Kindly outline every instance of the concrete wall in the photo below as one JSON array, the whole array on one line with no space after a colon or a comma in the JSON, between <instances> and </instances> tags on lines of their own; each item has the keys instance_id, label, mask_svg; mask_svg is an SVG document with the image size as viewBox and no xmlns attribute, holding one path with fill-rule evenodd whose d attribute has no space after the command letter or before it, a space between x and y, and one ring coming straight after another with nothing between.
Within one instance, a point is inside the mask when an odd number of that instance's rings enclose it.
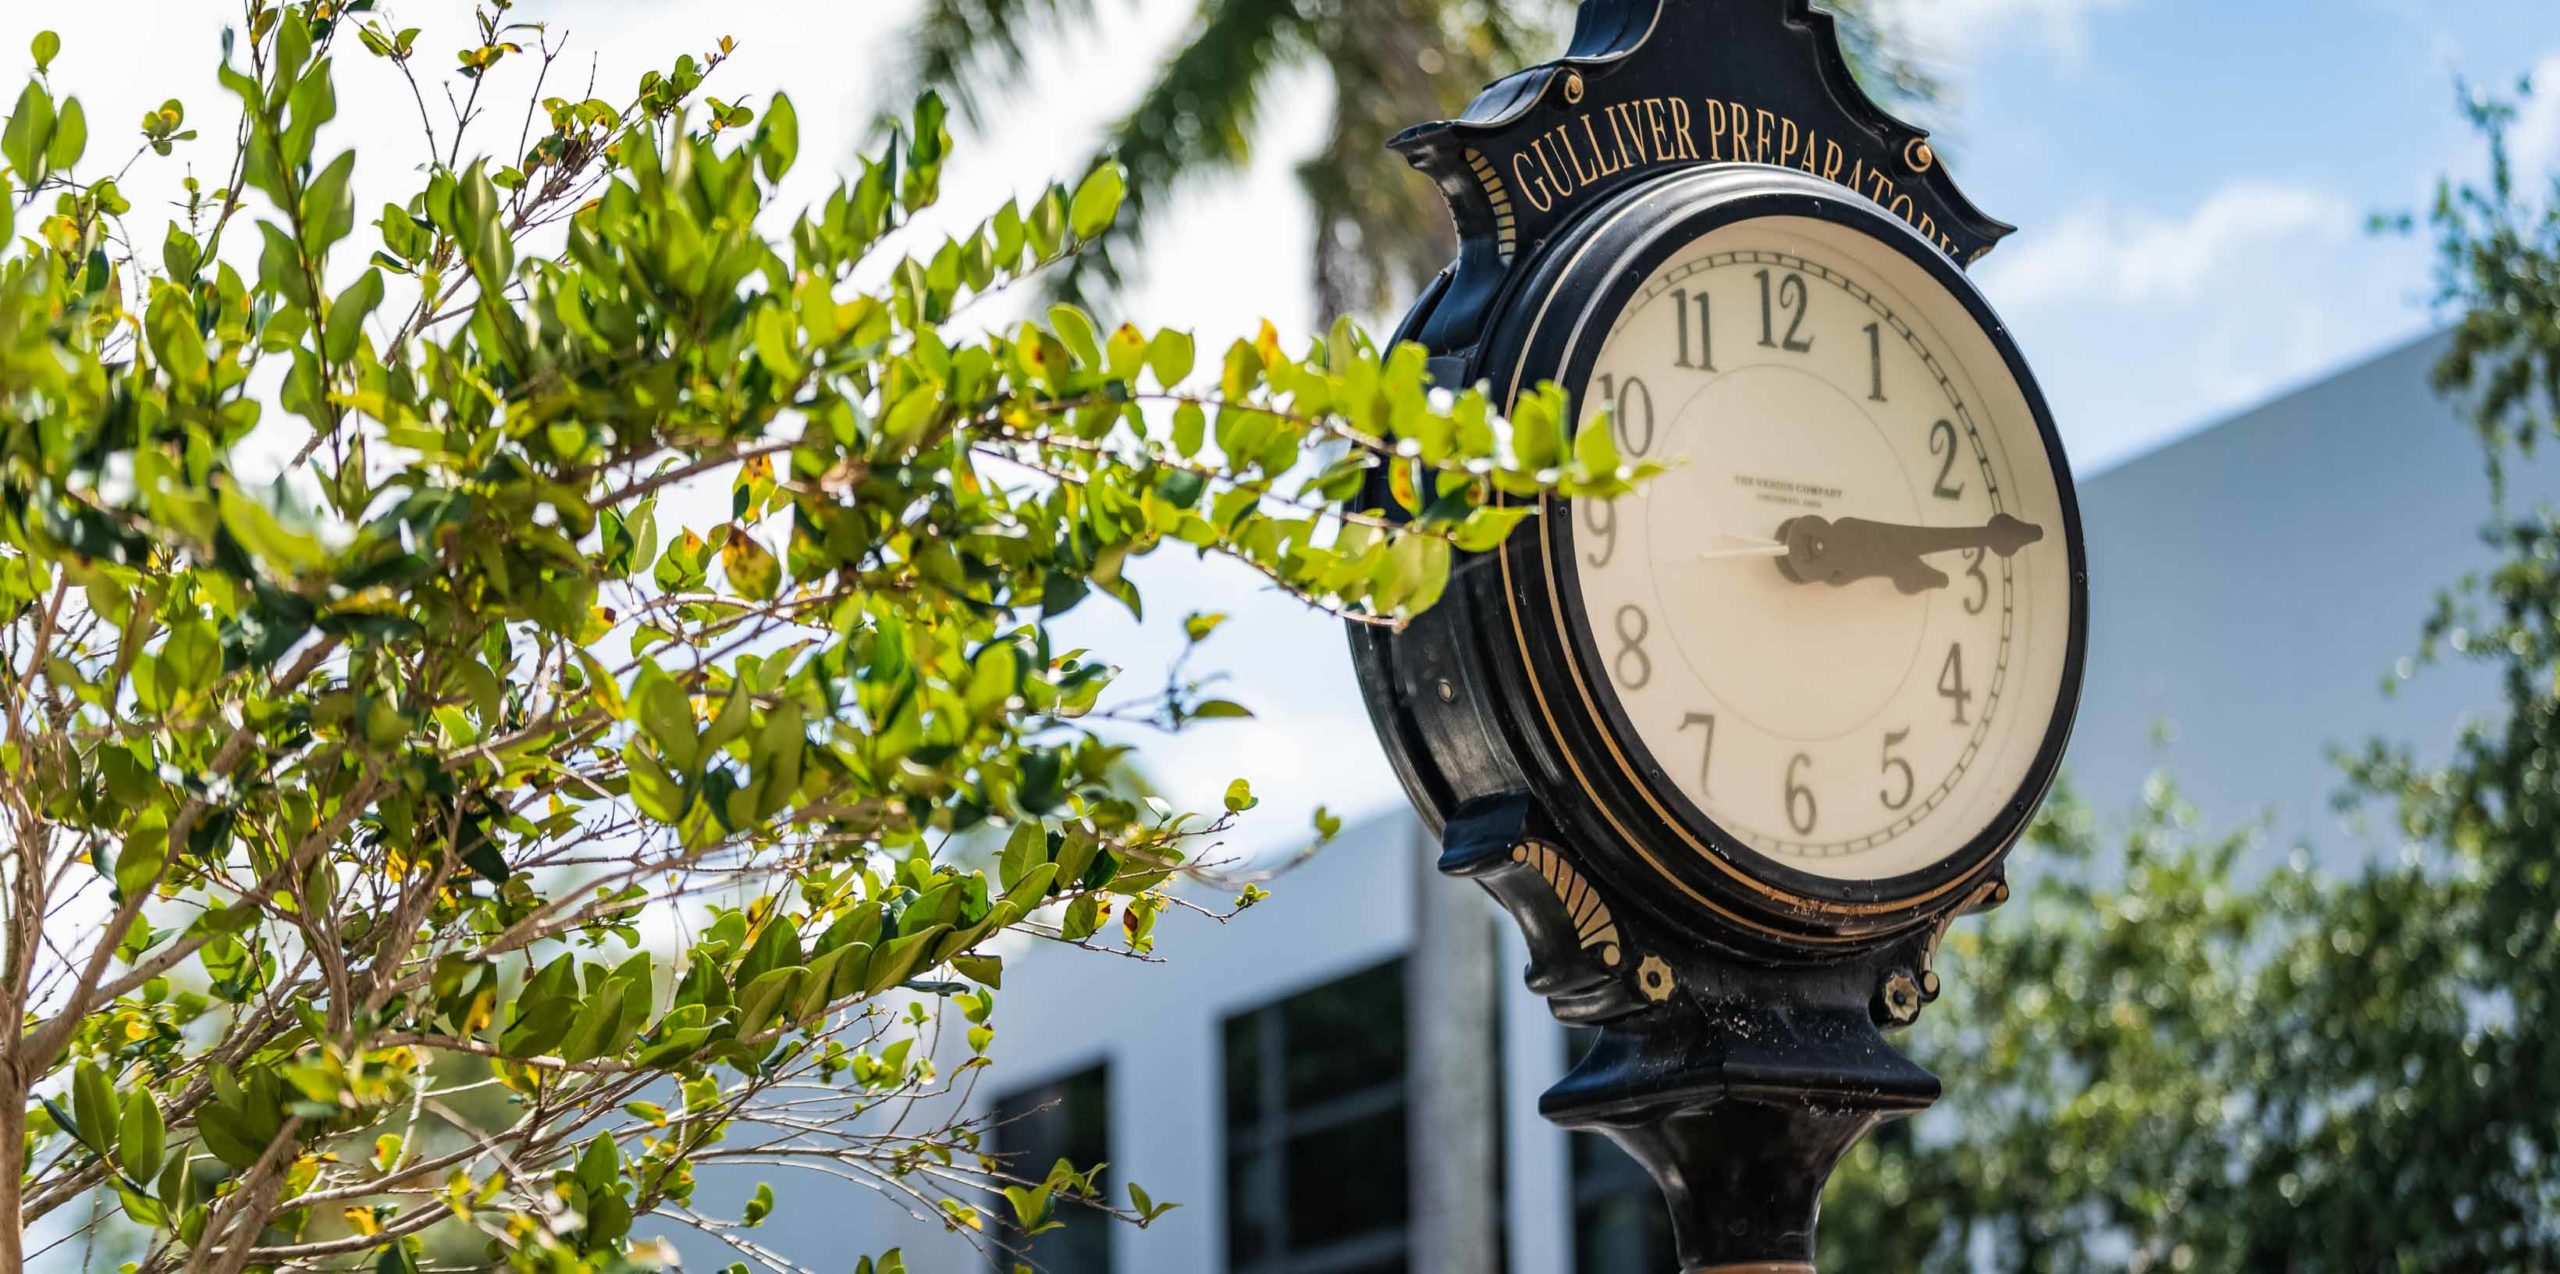
<instances>
[{"instance_id":1,"label":"concrete wall","mask_svg":"<svg viewBox=\"0 0 2560 1274\"><path fill-rule=\"evenodd\" d=\"M2146 773L2163 767L2217 827L2274 813L2274 852L2306 840L2326 864L2352 864L2369 844L2342 827L2329 802L2341 785L2326 749L2383 736L2440 756L2462 718L2497 703L2495 682L2474 668L2429 669L2390 698L2379 687L2396 660L2415 649L2419 627L2438 590L2491 558L2475 534L2488 515L2489 485L2470 427L2427 388L2443 339L2431 337L2084 481L2081 490L2092 575L2092 635L2088 680L2068 766L2084 793L2110 811L2132 802Z\"/></svg>"}]
</instances>

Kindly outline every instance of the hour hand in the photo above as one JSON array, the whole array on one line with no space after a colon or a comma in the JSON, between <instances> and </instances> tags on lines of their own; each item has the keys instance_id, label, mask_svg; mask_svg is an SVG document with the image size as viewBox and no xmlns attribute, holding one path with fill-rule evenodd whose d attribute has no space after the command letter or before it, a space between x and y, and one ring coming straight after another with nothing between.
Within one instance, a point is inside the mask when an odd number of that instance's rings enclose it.
<instances>
[{"instance_id":1,"label":"hour hand","mask_svg":"<svg viewBox=\"0 0 2560 1274\"><path fill-rule=\"evenodd\" d=\"M2042 528L2004 513L1979 526L1937 527L1910 526L1851 519L1832 520L1814 516L1792 519L1779 529L1778 538L1788 550L1777 566L1791 581L1840 587L1865 578L1888 578L1906 595L1946 586L1950 577L1922 560L1926 555L1961 550L1984 550L2008 558L2044 537Z\"/></svg>"}]
</instances>

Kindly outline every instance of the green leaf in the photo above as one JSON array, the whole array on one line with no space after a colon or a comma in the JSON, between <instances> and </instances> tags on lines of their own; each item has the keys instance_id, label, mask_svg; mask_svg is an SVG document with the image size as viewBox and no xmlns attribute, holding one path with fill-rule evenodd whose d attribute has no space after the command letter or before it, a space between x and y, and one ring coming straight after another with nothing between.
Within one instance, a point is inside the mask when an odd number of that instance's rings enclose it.
<instances>
[{"instance_id":1,"label":"green leaf","mask_svg":"<svg viewBox=\"0 0 2560 1274\"><path fill-rule=\"evenodd\" d=\"M1061 247L1066 228L1066 213L1064 197L1054 188L1034 205L1026 224L1027 235L1035 257L1043 261L1053 258Z\"/></svg>"},{"instance_id":2,"label":"green leaf","mask_svg":"<svg viewBox=\"0 0 2560 1274\"><path fill-rule=\"evenodd\" d=\"M1015 796L1025 811L1034 814L1044 814L1058 806L1065 796L1062 785L1063 759L1058 751L1043 749L1024 754L1019 761L1020 780Z\"/></svg>"},{"instance_id":3,"label":"green leaf","mask_svg":"<svg viewBox=\"0 0 2560 1274\"><path fill-rule=\"evenodd\" d=\"M772 1213L774 1206L774 1193L769 1183L759 1182L753 1194L744 1207L741 1220L744 1225L750 1227L758 1226Z\"/></svg>"},{"instance_id":4,"label":"green leaf","mask_svg":"<svg viewBox=\"0 0 2560 1274\"><path fill-rule=\"evenodd\" d=\"M127 1176L139 1181L148 1181L159 1173L166 1146L166 1124L156 1097L147 1087L138 1087L126 1094L118 1141L118 1163Z\"/></svg>"},{"instance_id":5,"label":"green leaf","mask_svg":"<svg viewBox=\"0 0 2560 1274\"><path fill-rule=\"evenodd\" d=\"M512 870L485 818L472 817L462 820L458 856L473 874L492 884L504 885L512 875Z\"/></svg>"},{"instance_id":6,"label":"green leaf","mask_svg":"<svg viewBox=\"0 0 2560 1274\"><path fill-rule=\"evenodd\" d=\"M192 281L199 263L201 250L198 242L177 223L172 222L165 233L161 261L171 280L182 283Z\"/></svg>"},{"instance_id":7,"label":"green leaf","mask_svg":"<svg viewBox=\"0 0 2560 1274\"><path fill-rule=\"evenodd\" d=\"M32 186L42 179L48 171L46 158L54 129L55 116L53 99L40 84L30 81L23 88L4 128L0 128L0 157L6 158L24 184Z\"/></svg>"},{"instance_id":8,"label":"green leaf","mask_svg":"<svg viewBox=\"0 0 2560 1274\"><path fill-rule=\"evenodd\" d=\"M558 1050L562 1059L573 1064L593 1060L608 1047L624 1010L625 1000L623 985L619 980L608 980L581 1003L572 1025L561 1041Z\"/></svg>"},{"instance_id":9,"label":"green leaf","mask_svg":"<svg viewBox=\"0 0 2560 1274\"><path fill-rule=\"evenodd\" d=\"M77 1117L55 1097L39 1095L38 1100L55 1126L75 1139L85 1142L81 1135Z\"/></svg>"},{"instance_id":10,"label":"green leaf","mask_svg":"<svg viewBox=\"0 0 2560 1274\"><path fill-rule=\"evenodd\" d=\"M652 664L643 668L632 691L631 701L638 707L642 729L668 763L689 772L699 755L699 736L690 699L674 681Z\"/></svg>"},{"instance_id":11,"label":"green leaf","mask_svg":"<svg viewBox=\"0 0 2560 1274\"><path fill-rule=\"evenodd\" d=\"M633 748L624 754L629 774L629 790L634 803L642 814L662 824L672 826L680 822L686 805L686 791L653 757Z\"/></svg>"},{"instance_id":12,"label":"green leaf","mask_svg":"<svg viewBox=\"0 0 2560 1274\"><path fill-rule=\"evenodd\" d=\"M1080 368L1096 368L1104 362L1094 322L1081 308L1071 304L1061 303L1051 307L1049 314L1052 327Z\"/></svg>"},{"instance_id":13,"label":"green leaf","mask_svg":"<svg viewBox=\"0 0 2560 1274\"><path fill-rule=\"evenodd\" d=\"M902 983L915 972L931 943L949 931L948 926L936 925L915 933L905 934L875 949L864 971L864 993L876 995Z\"/></svg>"},{"instance_id":14,"label":"green leaf","mask_svg":"<svg viewBox=\"0 0 2560 1274\"><path fill-rule=\"evenodd\" d=\"M963 956L955 956L950 963L955 970L970 980L991 988L1001 988L1003 963L1001 956Z\"/></svg>"},{"instance_id":15,"label":"green leaf","mask_svg":"<svg viewBox=\"0 0 2560 1274\"><path fill-rule=\"evenodd\" d=\"M324 352L332 364L343 365L353 356L363 333L363 322L384 299L385 285L380 269L368 268L357 280L333 300L325 323Z\"/></svg>"},{"instance_id":16,"label":"green leaf","mask_svg":"<svg viewBox=\"0 0 2560 1274\"><path fill-rule=\"evenodd\" d=\"M40 73L48 70L62 48L62 39L55 31L48 29L39 32L31 41L31 52L36 70Z\"/></svg>"},{"instance_id":17,"label":"green leaf","mask_svg":"<svg viewBox=\"0 0 2560 1274\"><path fill-rule=\"evenodd\" d=\"M937 386L928 383L919 385L899 397L882 419L881 434L892 448L899 449L910 447L921 441L930 426L940 413L942 398Z\"/></svg>"},{"instance_id":18,"label":"green leaf","mask_svg":"<svg viewBox=\"0 0 2560 1274\"><path fill-rule=\"evenodd\" d=\"M76 165L86 150L87 134L84 109L77 97L62 101L47 149L46 162L48 167L57 172L68 171Z\"/></svg>"},{"instance_id":19,"label":"green leaf","mask_svg":"<svg viewBox=\"0 0 2560 1274\"><path fill-rule=\"evenodd\" d=\"M1558 421L1553 403L1543 394L1531 394L1521 399L1512 413L1512 449L1515 461L1521 469L1536 474L1556 466L1562 458Z\"/></svg>"},{"instance_id":20,"label":"green leaf","mask_svg":"<svg viewBox=\"0 0 2560 1274\"><path fill-rule=\"evenodd\" d=\"M1253 808L1260 803L1252 794L1249 784L1244 778L1238 778L1231 782L1224 795L1224 807L1231 812L1242 812Z\"/></svg>"},{"instance_id":21,"label":"green leaf","mask_svg":"<svg viewBox=\"0 0 2560 1274\"><path fill-rule=\"evenodd\" d=\"M222 523L250 552L281 569L293 572L315 570L326 564L326 554L314 536L287 528L268 509L226 484L220 489L217 503Z\"/></svg>"},{"instance_id":22,"label":"green leaf","mask_svg":"<svg viewBox=\"0 0 2560 1274\"><path fill-rule=\"evenodd\" d=\"M1038 1187L1006 1186L1003 1190L1020 1229L1027 1233L1038 1233L1051 1218L1054 1192L1044 1186Z\"/></svg>"},{"instance_id":23,"label":"green leaf","mask_svg":"<svg viewBox=\"0 0 2560 1274\"><path fill-rule=\"evenodd\" d=\"M1616 444L1614 427L1606 414L1594 415L1576 431L1574 442L1575 459L1592 475L1604 477L1615 473L1621 465L1620 453Z\"/></svg>"},{"instance_id":24,"label":"green leaf","mask_svg":"<svg viewBox=\"0 0 2560 1274\"><path fill-rule=\"evenodd\" d=\"M765 1030L781 1015L786 999L798 980L810 972L805 966L793 965L767 971L757 976L738 991L739 1016L738 1029L741 1036L750 1036Z\"/></svg>"},{"instance_id":25,"label":"green leaf","mask_svg":"<svg viewBox=\"0 0 2560 1274\"><path fill-rule=\"evenodd\" d=\"M795 108L787 93L776 92L766 110L758 139L759 163L767 182L780 181L794 163L799 147L799 128Z\"/></svg>"},{"instance_id":26,"label":"green leaf","mask_svg":"<svg viewBox=\"0 0 2560 1274\"><path fill-rule=\"evenodd\" d=\"M351 186L356 154L351 150L342 153L312 178L303 193L301 203L302 232L315 260L325 257L328 250L351 232L355 217Z\"/></svg>"},{"instance_id":27,"label":"green leaf","mask_svg":"<svg viewBox=\"0 0 2560 1274\"><path fill-rule=\"evenodd\" d=\"M767 304L756 311L752 329L757 355L769 372L781 383L796 383L802 378L805 369L794 341L792 316L784 304Z\"/></svg>"},{"instance_id":28,"label":"green leaf","mask_svg":"<svg viewBox=\"0 0 2560 1274\"><path fill-rule=\"evenodd\" d=\"M1180 1207L1179 1203L1156 1203L1146 1191L1133 1181L1128 1184L1127 1189L1133 1208L1139 1214L1139 1224L1143 1227L1167 1213Z\"/></svg>"},{"instance_id":29,"label":"green leaf","mask_svg":"<svg viewBox=\"0 0 2560 1274\"><path fill-rule=\"evenodd\" d=\"M1077 897L1068 903L1061 924L1061 934L1067 941L1082 941L1098 931L1101 921L1101 901L1097 896L1089 894Z\"/></svg>"},{"instance_id":30,"label":"green leaf","mask_svg":"<svg viewBox=\"0 0 2560 1274\"><path fill-rule=\"evenodd\" d=\"M1125 171L1116 163L1107 163L1098 167L1082 181L1073 196L1069 216L1070 227L1077 238L1090 240L1107 230L1117 218L1126 190Z\"/></svg>"},{"instance_id":31,"label":"green leaf","mask_svg":"<svg viewBox=\"0 0 2560 1274\"><path fill-rule=\"evenodd\" d=\"M1084 577L1067 571L1052 571L1046 576L1040 601L1044 617L1053 617L1064 615L1090 594L1091 586Z\"/></svg>"},{"instance_id":32,"label":"green leaf","mask_svg":"<svg viewBox=\"0 0 2560 1274\"><path fill-rule=\"evenodd\" d=\"M173 623L159 655L164 675L170 678L174 687L189 692L201 692L210 688L223 669L220 643L213 626L200 620Z\"/></svg>"},{"instance_id":33,"label":"green leaf","mask_svg":"<svg viewBox=\"0 0 2560 1274\"><path fill-rule=\"evenodd\" d=\"M1010 889L1036 866L1047 861L1048 835L1044 825L1034 820L1024 820L1014 825L998 863L998 879L1003 888Z\"/></svg>"},{"instance_id":34,"label":"green leaf","mask_svg":"<svg viewBox=\"0 0 2560 1274\"><path fill-rule=\"evenodd\" d=\"M1534 507L1522 505L1486 507L1475 510L1463 522L1453 537L1456 547L1467 552L1486 552L1498 547L1519 523L1535 511Z\"/></svg>"},{"instance_id":35,"label":"green leaf","mask_svg":"<svg viewBox=\"0 0 2560 1274\"><path fill-rule=\"evenodd\" d=\"M165 838L129 837L115 860L115 878L118 896L122 898L136 897L151 888L165 865Z\"/></svg>"},{"instance_id":36,"label":"green leaf","mask_svg":"<svg viewBox=\"0 0 2560 1274\"><path fill-rule=\"evenodd\" d=\"M1185 400L1176 407L1173 435L1174 444L1179 454L1187 458L1198 454L1206 440L1207 424L1206 413L1199 403Z\"/></svg>"},{"instance_id":37,"label":"green leaf","mask_svg":"<svg viewBox=\"0 0 2560 1274\"><path fill-rule=\"evenodd\" d=\"M1196 347L1193 337L1188 332L1166 329L1161 331L1149 342L1146 354L1146 364L1162 388L1171 391L1191 375L1196 359Z\"/></svg>"},{"instance_id":38,"label":"green leaf","mask_svg":"<svg viewBox=\"0 0 2560 1274\"><path fill-rule=\"evenodd\" d=\"M75 1068L72 1086L73 1109L78 1121L78 1135L85 1145L101 1154L111 1154L121 1121L118 1098L104 1071L96 1063L82 1062Z\"/></svg>"}]
</instances>

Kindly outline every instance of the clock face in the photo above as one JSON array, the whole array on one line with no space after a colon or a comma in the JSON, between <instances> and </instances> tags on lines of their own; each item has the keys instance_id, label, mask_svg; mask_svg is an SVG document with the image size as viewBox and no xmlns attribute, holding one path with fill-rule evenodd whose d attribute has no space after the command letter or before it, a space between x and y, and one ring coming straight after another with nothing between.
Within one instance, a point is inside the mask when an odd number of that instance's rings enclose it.
<instances>
[{"instance_id":1,"label":"clock face","mask_svg":"<svg viewBox=\"0 0 2560 1274\"><path fill-rule=\"evenodd\" d=\"M2055 722L2070 659L2074 599L2061 479L2029 389L1962 299L1904 251L1848 226L1804 217L1763 217L1713 229L1673 252L1614 314L1581 393L1586 422L1608 410L1622 453L1671 466L1637 495L1570 507L1572 570L1559 591L1579 605L1589 685L1614 706L1624 749L1688 826L1703 824L1780 864L1832 882L1875 882L1919 873L1966 852L2025 795Z\"/></svg>"}]
</instances>

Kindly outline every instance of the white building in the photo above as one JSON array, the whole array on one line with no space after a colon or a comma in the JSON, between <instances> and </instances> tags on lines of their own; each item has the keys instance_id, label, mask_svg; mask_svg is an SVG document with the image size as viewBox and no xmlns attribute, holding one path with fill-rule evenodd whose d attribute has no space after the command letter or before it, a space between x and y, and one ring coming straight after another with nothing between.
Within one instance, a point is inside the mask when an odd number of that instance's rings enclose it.
<instances>
[{"instance_id":1,"label":"white building","mask_svg":"<svg viewBox=\"0 0 2560 1274\"><path fill-rule=\"evenodd\" d=\"M2081 791L2107 808L2131 803L2146 773L2165 766L2214 820L2228 825L2273 812L2279 845L2307 838L2333 861L2351 861L2368 847L2329 810L2337 781L2325 748L2378 735L2441 747L2464 712L2494 703L2495 685L2468 669L2439 670L2388 699L2379 682L2410 648L2435 591L2485 555L2474 534L2487 512L2488 484L2469 428L2426 388L2439 340L2403 348L2102 473L2082 476L2081 492L2092 567L2093 637L2084 705L2070 756ZM1187 916L1166 919L1161 964L1046 950L1015 962L1000 1000L997 1064L977 1086L982 1109L1040 1113L1008 1126L1009 1146L1044 1164L1057 1153L1108 1160L1115 1196L1129 1180L1183 1206L1146 1231L1085 1220L1041 1241L1041 1267L1053 1274L1379 1274L1406 1270L1406 1092L1433 1077L1405 1073L1403 955L1413 940L1418 865L1435 852L1412 817L1396 814L1356 828L1276 886L1273 899L1222 929ZM1566 1069L1568 1040L1540 1003L1506 972L1500 1022L1501 1194L1509 1268L1522 1274L1615 1274L1670 1266L1645 1249L1660 1209L1648 1181L1604 1142L1568 1137L1539 1119L1537 1095ZM755 1238L817 1269L847 1269L854 1254L900 1244L918 1274L990 1268L969 1246L853 1187L819 1207L808 1184ZM1507 921L1499 923L1507 970L1526 960Z\"/></svg>"}]
</instances>

